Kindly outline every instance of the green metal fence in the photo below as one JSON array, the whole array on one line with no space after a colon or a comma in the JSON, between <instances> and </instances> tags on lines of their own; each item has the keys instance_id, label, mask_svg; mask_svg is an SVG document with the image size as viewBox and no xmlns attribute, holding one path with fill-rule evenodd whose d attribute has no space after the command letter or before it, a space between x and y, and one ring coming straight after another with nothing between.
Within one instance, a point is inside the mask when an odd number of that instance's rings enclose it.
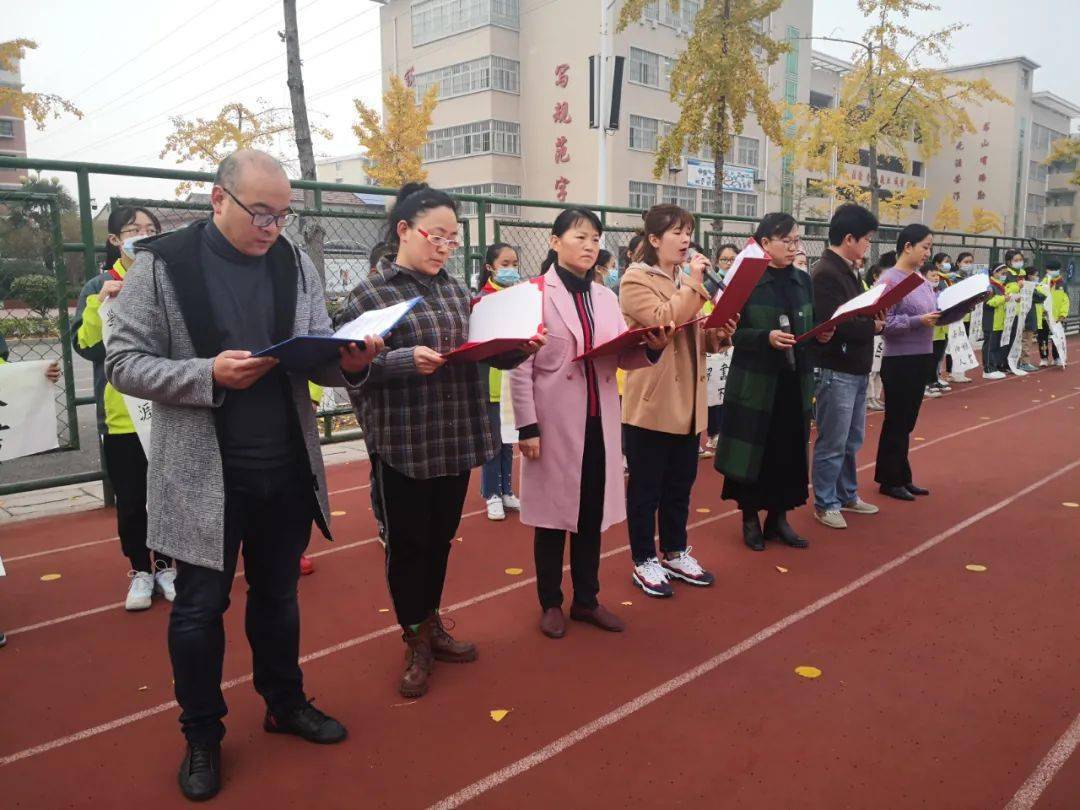
<instances>
[{"instance_id":1,"label":"green metal fence","mask_svg":"<svg viewBox=\"0 0 1080 810\"><path fill-rule=\"evenodd\" d=\"M605 225L604 247L618 256L641 223L642 210L636 208L464 194L454 194L457 201L468 204L462 223L464 248L453 261L449 270L470 285L476 282L488 244L504 240L519 249L519 265L526 275L535 275L547 252L550 224L557 212L571 205L595 210ZM293 180L293 189L304 191L308 200L288 235L304 244L312 226L322 235L322 253L329 309L333 311L347 293L368 270L370 251L382 238L383 213L378 206L323 204L334 192L373 196L389 204L397 190L368 186ZM79 257L83 280L97 275L104 245L96 242L90 188L91 177L129 177L209 183L214 177L207 173L116 165L6 157L0 156L0 167L74 175L78 206L79 240L63 241L58 210L53 214L53 254ZM954 255L963 249L973 252L977 264L992 266L1000 262L1004 249L1022 247L1040 269L1051 255L1065 266L1072 306L1069 328L1074 330L1080 322L1080 243L954 232L936 232L934 248ZM75 398L66 308L57 307L57 336L50 351L64 360L65 388L62 396L65 424L60 429L66 447L77 447L78 433L74 418L75 406L92 406L91 397ZM695 213L697 240L710 256L727 241L741 246L756 227L757 219L711 213ZM207 201L113 198L109 205L139 205L155 211L166 230L209 213ZM341 392L330 392L321 410L324 443L359 437L358 429L335 430L335 423L351 412ZM101 468L93 472L0 484L0 495L62 484L104 479ZM823 221L800 222L810 262L824 250L827 227ZM57 274L57 300L77 296L77 278ZM899 227L882 226L874 249L879 253L892 249ZM525 213L522 219L506 216L507 209ZM8 200L15 203L18 192L6 192ZM0 312L0 325L14 316ZM6 203L0 195L0 210Z\"/></svg>"}]
</instances>

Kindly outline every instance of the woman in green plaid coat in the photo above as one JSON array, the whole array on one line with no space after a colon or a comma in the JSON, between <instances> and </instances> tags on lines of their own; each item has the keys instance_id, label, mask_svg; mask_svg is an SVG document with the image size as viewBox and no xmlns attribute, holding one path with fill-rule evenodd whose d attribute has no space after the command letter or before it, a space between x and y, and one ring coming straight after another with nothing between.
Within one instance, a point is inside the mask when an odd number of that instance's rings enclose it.
<instances>
[{"instance_id":1,"label":"woman in green plaid coat","mask_svg":"<svg viewBox=\"0 0 1080 810\"><path fill-rule=\"evenodd\" d=\"M732 339L734 350L726 386L720 439L715 458L715 468L725 476L723 498L736 501L743 514L743 539L752 550L763 551L765 539L779 539L791 547L804 548L809 544L787 523L786 512L806 502L809 481L807 453L813 389L813 363L807 343L795 344L795 336L807 332L815 325L810 275L793 266L795 255L802 247L795 220L786 213L768 213L756 229L755 239L770 258L770 263L744 308ZM786 314L791 324L789 329L779 328L780 315ZM790 368L787 350L794 352L795 369ZM767 512L763 531L757 512ZM825 343L833 335L827 332L818 339Z\"/></svg>"}]
</instances>

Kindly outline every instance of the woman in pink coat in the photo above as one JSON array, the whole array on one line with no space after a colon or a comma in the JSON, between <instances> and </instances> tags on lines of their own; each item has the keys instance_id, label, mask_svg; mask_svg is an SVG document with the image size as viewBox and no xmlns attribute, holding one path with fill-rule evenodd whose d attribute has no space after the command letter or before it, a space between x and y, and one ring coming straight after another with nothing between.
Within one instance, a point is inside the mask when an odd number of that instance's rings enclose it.
<instances>
[{"instance_id":1,"label":"woman in pink coat","mask_svg":"<svg viewBox=\"0 0 1080 810\"><path fill-rule=\"evenodd\" d=\"M571 533L571 574L575 590L570 618L616 632L623 630L623 622L597 602L601 531L626 518L621 445L621 411L615 377L616 368L640 368L658 360L671 331L658 328L639 346L593 360L575 361L582 354L613 339L627 330L615 294L592 278L603 227L595 214L587 210L571 209L562 212L553 225L548 259L544 262L544 325L548 339L547 345L512 372L510 385L523 460L521 480L521 522L536 527L534 546L542 632L553 639L565 635L561 585L566 531Z\"/></svg>"}]
</instances>

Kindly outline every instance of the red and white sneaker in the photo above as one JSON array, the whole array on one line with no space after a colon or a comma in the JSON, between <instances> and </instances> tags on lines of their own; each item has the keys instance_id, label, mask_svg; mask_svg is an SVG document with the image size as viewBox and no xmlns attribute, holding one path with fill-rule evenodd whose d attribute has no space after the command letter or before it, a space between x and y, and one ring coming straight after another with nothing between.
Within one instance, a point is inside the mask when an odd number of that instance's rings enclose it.
<instances>
[{"instance_id":1,"label":"red and white sneaker","mask_svg":"<svg viewBox=\"0 0 1080 810\"><path fill-rule=\"evenodd\" d=\"M315 569L313 563L306 555L302 555L300 559L300 575L309 575L313 573Z\"/></svg>"},{"instance_id":2,"label":"red and white sneaker","mask_svg":"<svg viewBox=\"0 0 1080 810\"><path fill-rule=\"evenodd\" d=\"M661 561L661 565L668 576L696 586L711 586L715 581L714 575L703 569L696 559L691 555L692 547L688 547L685 551L679 552L672 558L666 558Z\"/></svg>"},{"instance_id":3,"label":"red and white sneaker","mask_svg":"<svg viewBox=\"0 0 1080 810\"><path fill-rule=\"evenodd\" d=\"M635 565L632 577L632 582L649 596L657 598L670 598L674 593L668 579L668 574L655 557L651 557L642 563Z\"/></svg>"}]
</instances>

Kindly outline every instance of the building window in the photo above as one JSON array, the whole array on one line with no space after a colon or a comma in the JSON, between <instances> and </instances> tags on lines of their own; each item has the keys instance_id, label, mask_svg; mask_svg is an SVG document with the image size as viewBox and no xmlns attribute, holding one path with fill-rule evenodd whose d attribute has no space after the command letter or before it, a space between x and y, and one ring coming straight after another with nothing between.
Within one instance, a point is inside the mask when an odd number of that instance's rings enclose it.
<instances>
[{"instance_id":1,"label":"building window","mask_svg":"<svg viewBox=\"0 0 1080 810\"><path fill-rule=\"evenodd\" d=\"M661 122L656 119L634 115L630 115L629 144L629 149L651 152L656 152Z\"/></svg>"},{"instance_id":2,"label":"building window","mask_svg":"<svg viewBox=\"0 0 1080 810\"><path fill-rule=\"evenodd\" d=\"M647 20L655 21L662 25L677 29L692 30L695 18L701 9L700 0L683 0L677 13L666 0L655 0L644 7L643 18Z\"/></svg>"},{"instance_id":3,"label":"building window","mask_svg":"<svg viewBox=\"0 0 1080 810\"><path fill-rule=\"evenodd\" d=\"M1038 183L1043 183L1047 180L1048 174L1048 167L1040 161L1029 161L1029 180Z\"/></svg>"},{"instance_id":4,"label":"building window","mask_svg":"<svg viewBox=\"0 0 1080 810\"><path fill-rule=\"evenodd\" d=\"M487 183L481 184L455 187L444 189L447 193L521 198L521 186L501 183ZM499 216L520 218L520 206L499 203L490 205L490 213ZM477 213L477 204L472 202L459 202L459 217L475 217Z\"/></svg>"},{"instance_id":5,"label":"building window","mask_svg":"<svg viewBox=\"0 0 1080 810\"><path fill-rule=\"evenodd\" d=\"M737 159L731 162L739 165L751 167L758 167L759 163L759 139L739 136L737 147Z\"/></svg>"},{"instance_id":6,"label":"building window","mask_svg":"<svg viewBox=\"0 0 1080 810\"><path fill-rule=\"evenodd\" d=\"M1028 215L1033 217L1038 220L1040 225L1045 212L1046 198L1044 195L1033 194L1029 193L1027 196L1027 211Z\"/></svg>"},{"instance_id":7,"label":"building window","mask_svg":"<svg viewBox=\"0 0 1080 810\"><path fill-rule=\"evenodd\" d=\"M697 190L687 187L676 186L668 185L661 186L661 202L664 203L677 205L689 211L694 211L697 206Z\"/></svg>"},{"instance_id":8,"label":"building window","mask_svg":"<svg viewBox=\"0 0 1080 810\"><path fill-rule=\"evenodd\" d=\"M723 202L723 209L720 213L715 210L715 193L710 190L701 190L701 213L719 213L726 216L758 217L758 194L723 192L722 198Z\"/></svg>"},{"instance_id":9,"label":"building window","mask_svg":"<svg viewBox=\"0 0 1080 810\"><path fill-rule=\"evenodd\" d=\"M648 183L633 181L629 181L629 198L628 203L629 207L643 209L647 209L651 207L656 203L657 185L652 183Z\"/></svg>"},{"instance_id":10,"label":"building window","mask_svg":"<svg viewBox=\"0 0 1080 810\"><path fill-rule=\"evenodd\" d=\"M424 145L423 160L427 162L466 157L489 153L520 156L520 127L517 123L494 120L487 120L430 131L428 142Z\"/></svg>"},{"instance_id":11,"label":"building window","mask_svg":"<svg viewBox=\"0 0 1080 810\"><path fill-rule=\"evenodd\" d=\"M811 90L809 96L809 106L814 109L831 109L834 105L834 99L831 95Z\"/></svg>"},{"instance_id":12,"label":"building window","mask_svg":"<svg viewBox=\"0 0 1080 810\"><path fill-rule=\"evenodd\" d=\"M9 119L0 119L0 138L10 139L14 138L14 121Z\"/></svg>"},{"instance_id":13,"label":"building window","mask_svg":"<svg viewBox=\"0 0 1080 810\"><path fill-rule=\"evenodd\" d=\"M412 46L419 46L449 36L489 25L504 27L513 30L519 30L519 0L420 0L411 6L412 35Z\"/></svg>"},{"instance_id":14,"label":"building window","mask_svg":"<svg viewBox=\"0 0 1080 810\"><path fill-rule=\"evenodd\" d=\"M664 90L669 90L671 73L674 61L668 57L640 49L631 47L628 61L629 69L628 82Z\"/></svg>"},{"instance_id":15,"label":"building window","mask_svg":"<svg viewBox=\"0 0 1080 810\"><path fill-rule=\"evenodd\" d=\"M923 177L924 164L920 161L912 161L912 165L911 172L912 176L917 177Z\"/></svg>"},{"instance_id":16,"label":"building window","mask_svg":"<svg viewBox=\"0 0 1080 810\"><path fill-rule=\"evenodd\" d=\"M515 94L519 92L520 72L520 62L496 56L486 56L481 58L451 65L416 75L414 84L418 101L424 97L431 86L438 86L438 99L442 100L488 90L496 90Z\"/></svg>"}]
</instances>

